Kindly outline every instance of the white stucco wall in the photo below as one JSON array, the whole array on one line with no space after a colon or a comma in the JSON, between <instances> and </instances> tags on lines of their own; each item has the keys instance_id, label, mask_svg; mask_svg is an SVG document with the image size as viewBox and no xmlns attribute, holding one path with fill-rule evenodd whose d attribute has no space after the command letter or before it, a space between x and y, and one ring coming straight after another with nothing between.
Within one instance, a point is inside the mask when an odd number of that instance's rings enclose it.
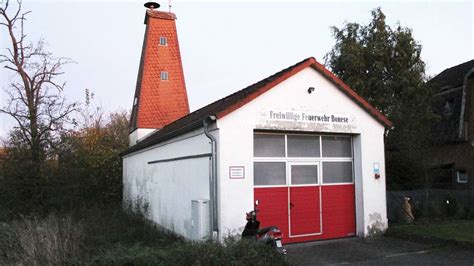
<instances>
[{"instance_id":1,"label":"white stucco wall","mask_svg":"<svg viewBox=\"0 0 474 266\"><path fill-rule=\"evenodd\" d=\"M219 225L222 237L229 233L234 234L240 233L245 223L245 213L253 208L253 134L255 129L290 130L314 132L333 132L353 134L355 183L356 189L356 222L358 235L363 237L387 229L385 184L384 127L364 110L344 94L325 78L312 68L306 68L255 99L242 107L218 120L216 125L219 129L219 191L220 195L219 210L220 215ZM338 114L345 115L351 118L349 125L323 125L319 124L284 121L273 121L268 119L269 110L301 112L323 114ZM245 179L229 179L229 166L245 166ZM381 179L374 179L373 167L374 163L379 163ZM315 91L309 95L307 87L315 87Z\"/></svg>"},{"instance_id":2,"label":"white stucco wall","mask_svg":"<svg viewBox=\"0 0 474 266\"><path fill-rule=\"evenodd\" d=\"M209 181L210 161L209 157L205 157L148 164L148 162L153 161L207 153L211 151L210 140L199 129L141 151L127 155L123 159L123 169L124 201L129 201L133 203L139 200L149 205L149 218L158 224L187 238L191 238L191 201L197 199L209 199ZM212 131L213 136L217 137L219 131Z\"/></svg>"},{"instance_id":3,"label":"white stucco wall","mask_svg":"<svg viewBox=\"0 0 474 266\"><path fill-rule=\"evenodd\" d=\"M129 135L129 146L133 146L134 145L152 133L158 129L144 128L139 128L137 129L136 129L132 132Z\"/></svg>"}]
</instances>

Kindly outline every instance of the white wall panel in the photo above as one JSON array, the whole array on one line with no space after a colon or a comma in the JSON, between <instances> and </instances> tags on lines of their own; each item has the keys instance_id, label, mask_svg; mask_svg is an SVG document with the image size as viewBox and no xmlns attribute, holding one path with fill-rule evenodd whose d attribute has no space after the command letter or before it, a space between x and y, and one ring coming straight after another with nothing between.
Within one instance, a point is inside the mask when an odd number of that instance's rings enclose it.
<instances>
[{"instance_id":1,"label":"white wall panel","mask_svg":"<svg viewBox=\"0 0 474 266\"><path fill-rule=\"evenodd\" d=\"M210 161L209 157L205 157L148 164L148 162L199 154L210 153L209 139L203 134L202 130L194 131L153 147L124 157L123 164L124 200L135 202L139 200L149 204L149 218L160 225L181 235L190 238L191 234L191 201L197 199L209 199L209 177ZM218 131L214 131L215 136Z\"/></svg>"}]
</instances>

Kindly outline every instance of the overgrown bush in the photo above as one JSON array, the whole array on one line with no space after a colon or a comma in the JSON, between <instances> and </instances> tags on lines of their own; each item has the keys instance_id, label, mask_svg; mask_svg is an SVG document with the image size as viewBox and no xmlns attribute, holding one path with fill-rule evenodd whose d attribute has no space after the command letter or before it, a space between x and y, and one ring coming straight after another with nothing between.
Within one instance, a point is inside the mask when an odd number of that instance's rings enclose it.
<instances>
[{"instance_id":1,"label":"overgrown bush","mask_svg":"<svg viewBox=\"0 0 474 266\"><path fill-rule=\"evenodd\" d=\"M62 133L60 142L50 157L42 163L40 172L32 172L29 164L28 153L21 147L14 143L7 143L7 151L5 159L0 162L1 174L4 178L0 178L0 209L4 210L4 216L17 219L22 215L29 215L44 216L51 212L68 212L81 206L119 204L122 197L122 162L119 154L128 147L128 116L126 112L111 113L108 118L102 117L100 122Z\"/></svg>"}]
</instances>

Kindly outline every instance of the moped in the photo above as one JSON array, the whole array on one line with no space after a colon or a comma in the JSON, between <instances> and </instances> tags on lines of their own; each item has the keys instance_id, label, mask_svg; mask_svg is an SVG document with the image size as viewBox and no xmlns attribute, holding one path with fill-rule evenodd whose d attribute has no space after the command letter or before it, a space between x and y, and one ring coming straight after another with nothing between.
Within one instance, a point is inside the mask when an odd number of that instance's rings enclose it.
<instances>
[{"instance_id":1,"label":"moped","mask_svg":"<svg viewBox=\"0 0 474 266\"><path fill-rule=\"evenodd\" d=\"M242 238L249 238L253 239L258 242L271 245L279 255L286 255L286 249L283 248L281 240L282 240L282 235L281 231L278 227L274 226L267 227L260 229L260 222L257 218L257 212L258 200L255 201L254 209L246 214L246 218L247 222L244 229L242 233Z\"/></svg>"}]
</instances>

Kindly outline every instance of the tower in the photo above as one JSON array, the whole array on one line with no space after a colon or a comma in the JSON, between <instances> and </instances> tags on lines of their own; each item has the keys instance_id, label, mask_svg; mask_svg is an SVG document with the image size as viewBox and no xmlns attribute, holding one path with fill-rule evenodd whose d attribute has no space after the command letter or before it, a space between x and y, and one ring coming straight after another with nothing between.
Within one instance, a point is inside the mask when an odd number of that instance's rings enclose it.
<instances>
[{"instance_id":1,"label":"tower","mask_svg":"<svg viewBox=\"0 0 474 266\"><path fill-rule=\"evenodd\" d=\"M134 145L142 138L155 130L158 130L170 123L189 113L189 106L187 96L175 21L177 17L173 13L157 11L160 4L149 2L144 5L147 9L145 16L145 21L146 27L143 44L130 122L129 134L130 146Z\"/></svg>"}]
</instances>

